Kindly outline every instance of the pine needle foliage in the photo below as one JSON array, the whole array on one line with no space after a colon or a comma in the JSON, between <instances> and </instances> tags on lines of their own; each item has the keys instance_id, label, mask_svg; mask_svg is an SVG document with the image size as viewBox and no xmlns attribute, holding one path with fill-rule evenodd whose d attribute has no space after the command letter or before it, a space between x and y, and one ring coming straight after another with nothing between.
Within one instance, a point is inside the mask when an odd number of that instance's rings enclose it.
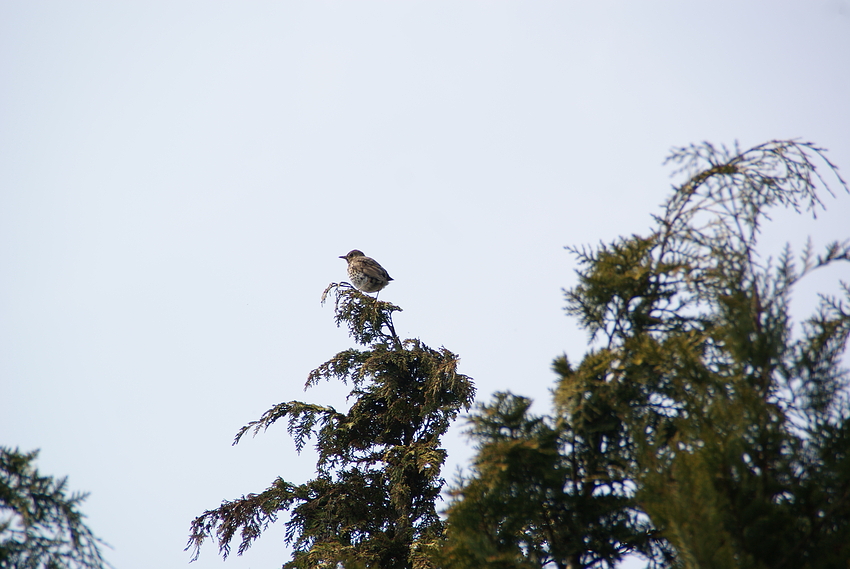
<instances>
[{"instance_id":1,"label":"pine needle foliage","mask_svg":"<svg viewBox=\"0 0 850 569\"><path fill-rule=\"evenodd\" d=\"M100 548L104 543L93 534L83 521L85 516L79 511L79 506L88 495L79 493L68 494L66 478L57 479L39 474L34 465L39 451L23 453L16 449L0 447L0 567L20 569L102 569L110 566L103 558Z\"/></svg>"},{"instance_id":2,"label":"pine needle foliage","mask_svg":"<svg viewBox=\"0 0 850 569\"><path fill-rule=\"evenodd\" d=\"M759 235L772 210L783 208L816 214L823 193L849 188L822 149L808 142L771 141L745 151L706 143L675 149L668 160L685 181L675 186L648 234L623 237L596 247L569 248L578 260L578 284L566 291L567 311L590 333L591 347L576 368L564 357L556 359L555 411L551 417L528 416L522 399L502 394L472 417L472 436L479 444L470 478L460 481L449 511L447 568L480 566L585 568L610 567L626 553L638 552L654 567L745 569L847 567L850 563L850 408L847 370L841 365L850 332L850 286L841 282L842 295L821 297L818 308L795 329L791 313L791 294L797 284L822 268L850 261L850 241L830 243L817 255L809 242L796 257L789 246L775 259L760 256ZM516 460L520 450L538 453L538 459ZM496 506L503 495L512 496L505 509Z\"/></svg>"},{"instance_id":3,"label":"pine needle foliage","mask_svg":"<svg viewBox=\"0 0 850 569\"><path fill-rule=\"evenodd\" d=\"M234 444L248 433L256 434L283 420L299 452L314 438L318 457L315 478L299 486L278 478L267 490L222 503L220 507L205 512L192 522L189 546L197 559L201 545L209 538L217 540L222 557L230 555L232 540L239 538L238 554L242 554L281 514L288 512L285 542L293 548L293 557L282 565L285 569L328 567L399 569L425 569L433 566L429 558L444 530L435 507L444 482L440 472L447 453L440 445L441 438L461 410L469 409L475 394L471 378L457 372L458 357L444 348L432 349L417 339L399 340L391 316L401 308L365 295L349 286L333 283L324 291L323 303L331 293L334 297L336 325L346 326L359 347L342 351L309 374L306 389L322 381L339 380L350 387L350 408L343 412L328 406L294 401L278 404L238 431Z\"/></svg>"}]
</instances>

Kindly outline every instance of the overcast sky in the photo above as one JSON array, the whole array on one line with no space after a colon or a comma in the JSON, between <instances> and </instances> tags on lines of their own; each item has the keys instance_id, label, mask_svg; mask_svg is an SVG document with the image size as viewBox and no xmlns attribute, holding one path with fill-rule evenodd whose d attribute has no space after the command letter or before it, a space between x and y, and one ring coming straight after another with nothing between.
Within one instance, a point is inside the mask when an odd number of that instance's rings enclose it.
<instances>
[{"instance_id":1,"label":"overcast sky","mask_svg":"<svg viewBox=\"0 0 850 569\"><path fill-rule=\"evenodd\" d=\"M538 413L547 411L553 358L565 352L577 363L588 338L563 311L563 287L573 284L575 262L564 248L646 231L673 181L663 160L673 146L706 141L748 147L773 139L798 137L818 143L850 179L850 3L846 0L652 2L422 1L411 2L3 1L0 6L0 444L42 450L38 465L43 473L68 477L71 489L92 492L84 507L90 527L113 547L106 556L119 569L187 566L184 548L191 519L222 501L265 489L277 476L303 483L314 470L312 454L297 455L283 427L230 447L235 431L278 402L296 399L344 406L345 387L331 384L302 392L307 373L352 343L318 299L328 283L346 279L342 255L356 247L377 259L396 279L380 296L405 308L395 319L398 333L460 354L462 372L474 377L480 402L499 389L532 396ZM850 238L850 196L841 193L815 221L781 214L765 234L767 249ZM213 545L204 550L193 568L272 568L289 558L278 526L242 557L222 563ZM817 275L795 298L795 310L812 306L815 291L849 275L847 268ZM471 455L457 427L448 439L447 477Z\"/></svg>"}]
</instances>

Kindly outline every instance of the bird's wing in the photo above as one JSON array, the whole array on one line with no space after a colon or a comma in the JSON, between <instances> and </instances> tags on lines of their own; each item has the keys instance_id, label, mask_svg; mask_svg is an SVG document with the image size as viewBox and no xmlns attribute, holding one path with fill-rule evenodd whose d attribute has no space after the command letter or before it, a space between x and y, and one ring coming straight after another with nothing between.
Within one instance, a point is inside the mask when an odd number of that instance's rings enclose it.
<instances>
[{"instance_id":1,"label":"bird's wing","mask_svg":"<svg viewBox=\"0 0 850 569\"><path fill-rule=\"evenodd\" d=\"M372 278L388 280L393 280L382 266L372 259L370 257L362 260L361 268L364 274Z\"/></svg>"}]
</instances>

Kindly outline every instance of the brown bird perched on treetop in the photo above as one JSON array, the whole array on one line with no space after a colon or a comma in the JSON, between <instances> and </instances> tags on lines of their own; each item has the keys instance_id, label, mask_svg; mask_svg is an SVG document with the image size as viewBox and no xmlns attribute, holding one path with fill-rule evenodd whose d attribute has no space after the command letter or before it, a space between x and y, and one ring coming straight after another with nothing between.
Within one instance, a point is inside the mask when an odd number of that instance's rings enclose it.
<instances>
[{"instance_id":1,"label":"brown bird perched on treetop","mask_svg":"<svg viewBox=\"0 0 850 569\"><path fill-rule=\"evenodd\" d=\"M394 280L382 266L378 262L371 258L364 255L362 251L356 249L339 258L347 260L348 265L347 270L352 285L359 290L370 293L374 292L378 292L387 286L390 281Z\"/></svg>"}]
</instances>

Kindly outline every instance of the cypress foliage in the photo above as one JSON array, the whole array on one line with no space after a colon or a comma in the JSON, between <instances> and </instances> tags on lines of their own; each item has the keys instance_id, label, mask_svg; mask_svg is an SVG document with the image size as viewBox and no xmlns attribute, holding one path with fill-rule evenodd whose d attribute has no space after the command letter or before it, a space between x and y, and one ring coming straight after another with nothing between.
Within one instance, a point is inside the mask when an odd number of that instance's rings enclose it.
<instances>
[{"instance_id":1,"label":"cypress foliage","mask_svg":"<svg viewBox=\"0 0 850 569\"><path fill-rule=\"evenodd\" d=\"M447 455L439 441L461 409L469 409L475 393L471 379L457 372L458 357L444 348L432 349L417 339L400 340L395 332L391 315L401 308L363 294L350 287L331 284L322 296L335 295L335 323L347 326L354 341L362 347L342 351L308 375L307 388L324 380L339 380L351 387L349 398L353 403L346 413L327 406L294 401L278 404L237 432L235 444L248 432L257 433L284 419L299 452L314 435L318 458L315 478L297 486L278 477L267 490L222 503L220 507L205 512L192 522L189 544L196 558L206 538L217 539L222 557L228 557L232 541L239 535L238 554L243 553L281 513L287 512L286 541L295 551L283 568L348 567L370 567L390 569L424 569L432 566L429 560L444 528L434 506L444 483L440 471Z\"/></svg>"},{"instance_id":2,"label":"cypress foliage","mask_svg":"<svg viewBox=\"0 0 850 569\"><path fill-rule=\"evenodd\" d=\"M705 144L676 149L669 159L686 181L675 188L647 235L624 237L595 248L571 248L579 263L577 286L566 291L567 309L591 335L592 347L575 369L563 358L556 359L555 413L546 419L528 417L521 399L498 394L494 404L480 408L471 421L478 451L470 477L460 482L449 511L446 567L468 567L498 561L500 567L609 568L627 552L640 552L655 567L720 568L782 568L847 567L850 562L850 424L847 371L840 365L850 331L850 287L844 282L841 297L821 296L820 304L795 335L790 312L791 291L803 279L822 268L850 260L850 241L831 243L818 256L808 244L796 260L789 246L776 260L759 256L758 237L772 207L813 212L822 205L818 192L832 191L815 166L818 160L841 188L849 189L819 147L800 141L774 141L743 151ZM538 506L495 508L493 499L507 491L517 505L525 499ZM545 448L546 461L516 461L517 445L541 454ZM541 496L557 496L558 508L551 508ZM516 477L520 463L532 472Z\"/></svg>"},{"instance_id":3,"label":"cypress foliage","mask_svg":"<svg viewBox=\"0 0 850 569\"><path fill-rule=\"evenodd\" d=\"M67 478L56 479L39 474L34 465L39 451L23 453L18 450L0 446L0 567L20 569L102 569L110 566L103 558L100 547L105 544L94 535L84 522L84 516L78 506L86 499L87 494L75 493L67 495Z\"/></svg>"},{"instance_id":4,"label":"cypress foliage","mask_svg":"<svg viewBox=\"0 0 850 569\"><path fill-rule=\"evenodd\" d=\"M560 419L529 414L531 400L506 393L497 393L492 404L479 406L471 419L470 435L478 442L471 477L459 480L450 509L447 536L440 558L442 566L457 569L490 568L509 569L553 566L560 569L599 565L613 565L626 552L636 550L651 553L653 546L652 529L635 508L629 495L629 481L616 466L617 449L606 446L604 433L609 427L603 418L582 435L565 427Z\"/></svg>"}]
</instances>

